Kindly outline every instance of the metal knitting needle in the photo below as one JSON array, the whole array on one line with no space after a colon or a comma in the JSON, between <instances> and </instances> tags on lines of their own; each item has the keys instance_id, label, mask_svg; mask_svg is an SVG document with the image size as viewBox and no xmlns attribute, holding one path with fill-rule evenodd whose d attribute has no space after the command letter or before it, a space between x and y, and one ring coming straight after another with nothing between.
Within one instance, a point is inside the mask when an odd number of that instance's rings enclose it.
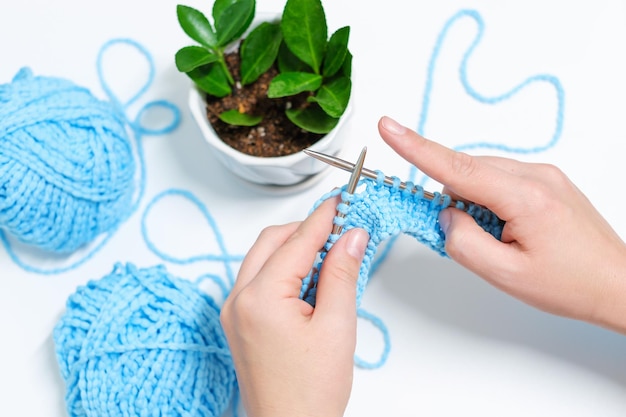
<instances>
[{"instance_id":1,"label":"metal knitting needle","mask_svg":"<svg viewBox=\"0 0 626 417\"><path fill-rule=\"evenodd\" d=\"M347 163L352 167L347 170L352 172L346 190L349 194L353 194L355 191L364 168L363 167L366 154L368 148L364 146L355 164ZM332 231L333 234L340 234L343 228L342 226L335 224ZM311 156L317 157L316 155L328 156L314 151L305 150L305 154L306 153ZM342 218L346 215L338 211L337 216ZM322 161L326 162L323 158ZM312 155L313 152L316 154Z\"/></svg>"},{"instance_id":2,"label":"metal knitting needle","mask_svg":"<svg viewBox=\"0 0 626 417\"><path fill-rule=\"evenodd\" d=\"M358 163L354 164L339 158L315 151L308 149L304 149L304 152L308 155L332 166L348 171L352 172L354 177L355 168L360 170L359 176L361 175L373 179L377 179L378 175L376 171L361 166L360 168L357 167ZM384 184L391 186L394 184L394 178L385 175L384 180ZM436 197L433 193L423 190L423 194L426 199L432 200ZM407 184L403 181L399 183L399 189L407 189ZM455 205L458 203L454 200L451 200L451 205ZM414 194L417 190L416 186L411 190Z\"/></svg>"},{"instance_id":3,"label":"metal knitting needle","mask_svg":"<svg viewBox=\"0 0 626 417\"><path fill-rule=\"evenodd\" d=\"M351 171L351 175L347 185L346 190L348 193L353 194L355 191L361 176L367 149L365 146L361 151L361 152L357 161L355 164L349 164L353 167L348 171ZM343 226L333 224L332 234L339 234L343 231ZM339 217L344 218L346 215L338 211L336 216ZM312 280L309 284L309 289L317 285ZM326 253L327 248L323 246L322 251Z\"/></svg>"}]
</instances>

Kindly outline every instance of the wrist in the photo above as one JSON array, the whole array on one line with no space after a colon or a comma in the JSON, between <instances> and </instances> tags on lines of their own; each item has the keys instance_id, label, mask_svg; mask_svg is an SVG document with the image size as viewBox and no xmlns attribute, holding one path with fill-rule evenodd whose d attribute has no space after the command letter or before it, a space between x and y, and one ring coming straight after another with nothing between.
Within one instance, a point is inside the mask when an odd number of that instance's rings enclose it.
<instances>
[{"instance_id":1,"label":"wrist","mask_svg":"<svg viewBox=\"0 0 626 417\"><path fill-rule=\"evenodd\" d=\"M267 407L262 410L258 410L255 412L249 412L247 409L246 412L248 417L318 417L322 415L326 417L343 417L344 413L342 412L334 413L330 414L326 414L326 411L321 409L315 412L307 412L300 409L288 409L281 407Z\"/></svg>"},{"instance_id":2,"label":"wrist","mask_svg":"<svg viewBox=\"0 0 626 417\"><path fill-rule=\"evenodd\" d=\"M608 257L604 265L598 268L604 272L601 282L600 296L597 298L595 310L590 321L594 324L626 335L626 245L623 245L618 253L616 253L614 258ZM615 258L615 262L610 261Z\"/></svg>"}]
</instances>

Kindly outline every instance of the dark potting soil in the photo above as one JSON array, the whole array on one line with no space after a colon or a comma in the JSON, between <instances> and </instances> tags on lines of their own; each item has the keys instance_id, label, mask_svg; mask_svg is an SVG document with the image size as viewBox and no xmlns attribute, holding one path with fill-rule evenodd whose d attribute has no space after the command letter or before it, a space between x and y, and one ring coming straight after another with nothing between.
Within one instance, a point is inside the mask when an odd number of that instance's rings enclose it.
<instances>
[{"instance_id":1,"label":"dark potting soil","mask_svg":"<svg viewBox=\"0 0 626 417\"><path fill-rule=\"evenodd\" d=\"M207 108L207 116L215 131L226 144L244 153L255 156L268 157L283 156L298 152L310 146L319 140L323 135L305 131L292 123L285 114L285 108L304 108L310 104L306 101L308 93L303 93L296 96L274 99L268 99L267 94L269 83L278 72L276 68L272 68L253 83L242 87L238 81L231 95L221 98L206 96ZM218 118L219 114L229 109L237 109L241 112L253 115L264 115L263 119L258 125L250 127L229 125ZM239 55L237 51L226 55L227 64L235 80L239 80Z\"/></svg>"}]
</instances>

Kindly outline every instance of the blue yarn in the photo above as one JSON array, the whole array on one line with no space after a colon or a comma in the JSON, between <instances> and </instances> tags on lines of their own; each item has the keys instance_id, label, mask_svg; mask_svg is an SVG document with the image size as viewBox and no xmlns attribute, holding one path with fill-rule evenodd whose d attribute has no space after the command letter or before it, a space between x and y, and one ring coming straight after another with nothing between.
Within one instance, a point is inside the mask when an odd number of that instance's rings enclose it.
<instances>
[{"instance_id":1,"label":"blue yarn","mask_svg":"<svg viewBox=\"0 0 626 417\"><path fill-rule=\"evenodd\" d=\"M531 154L543 152L555 146L562 135L564 114L565 96L564 89L558 77L548 74L537 74L529 77L509 90L499 95L487 96L480 93L470 84L467 75L467 63L474 50L482 39L486 25L479 12L470 9L459 11L446 22L437 39L430 58L422 104L422 109L417 129L418 134L424 135L425 126L427 121L430 108L430 99L434 83L434 74L437 61L448 33L457 21L467 17L475 21L477 25L477 34L463 56L459 69L460 80L465 91L468 95L478 102L493 105L509 100L523 89L538 83L546 83L555 89L557 103L555 128L550 140L544 144L536 146L511 146L501 143L483 141L463 144L453 148L458 151L464 151L478 149L491 149L513 154ZM417 168L413 166L410 168L409 179L414 180L417 173ZM428 178L424 176L419 184L424 185Z\"/></svg>"},{"instance_id":2,"label":"blue yarn","mask_svg":"<svg viewBox=\"0 0 626 417\"><path fill-rule=\"evenodd\" d=\"M134 120L126 117L126 111L148 88L154 77L154 66L150 54L138 43L129 39L114 39L104 44L98 55L98 72L102 86L110 101L97 100L87 89L60 78L36 76L27 68L21 69L10 84L0 86L0 238L10 258L24 270L44 274L55 274L74 269L93 257L108 241L123 222L129 218L136 210L145 190L145 167L141 137L146 134L159 135L171 132L180 123L180 111L172 103L161 100L150 102L142 107ZM136 49L148 61L150 68L149 79L127 103L120 102L106 83L102 69L103 54L111 47L120 44L128 45ZM45 269L24 262L16 252L9 236L29 247L40 249L45 253L66 255L100 240L76 261L67 266ZM172 121L161 128L143 127L141 119L147 111L159 107L171 113Z\"/></svg>"},{"instance_id":3,"label":"blue yarn","mask_svg":"<svg viewBox=\"0 0 626 417\"><path fill-rule=\"evenodd\" d=\"M389 356L391 348L391 344L389 331L383 320L373 314L372 313L361 308L357 308L357 316L370 322L374 326L379 329L383 337L383 350L378 360L376 361L366 361L356 354L354 356L354 360L355 366L365 369L376 369L382 367L386 362Z\"/></svg>"},{"instance_id":4,"label":"blue yarn","mask_svg":"<svg viewBox=\"0 0 626 417\"><path fill-rule=\"evenodd\" d=\"M461 19L468 17L475 21L478 27L477 33L473 41L464 54L459 69L460 79L466 93L479 103L494 105L510 99L522 90L532 84L541 83L546 83L553 87L556 93L557 105L555 129L551 138L546 144L528 147L517 147L495 142L480 142L463 144L454 149L459 150L467 150L480 148L487 149L493 149L511 153L526 154L543 152L556 145L562 134L564 113L564 90L558 77L548 74L538 74L529 77L506 92L496 96L487 96L480 93L469 83L467 75L467 64L470 57L481 40L485 29L485 25L480 13L475 10L460 10L446 22L437 39L430 57L422 103L422 108L418 125L417 132L423 136L430 108L430 99L434 83L434 76L436 64L449 31Z\"/></svg>"},{"instance_id":5,"label":"blue yarn","mask_svg":"<svg viewBox=\"0 0 626 417\"><path fill-rule=\"evenodd\" d=\"M191 191L172 188L163 191L154 196L147 205L142 215L141 224L142 236L149 250L165 261L181 265L203 261L216 262L222 262L224 266L228 282L231 288L235 282L235 274L230 264L243 261L244 255L230 255L224 242L224 238L218 227L217 223L204 203L195 195ZM147 220L153 208L164 199L169 197L178 197L187 200L192 204L196 206L212 230L221 253L222 254L205 254L187 257L188 258L179 258L166 253L158 248L149 235ZM219 283L222 281L220 277L215 276L210 279L217 281L224 291L228 289Z\"/></svg>"},{"instance_id":6,"label":"blue yarn","mask_svg":"<svg viewBox=\"0 0 626 417\"><path fill-rule=\"evenodd\" d=\"M24 243L55 252L71 252L91 241L102 232L115 228L129 211L134 190L133 180L135 165L122 116L111 104L95 99L88 90L58 78L35 77L29 69L23 67L10 84L0 86L0 135L1 139L0 156L0 227Z\"/></svg>"},{"instance_id":7,"label":"blue yarn","mask_svg":"<svg viewBox=\"0 0 626 417\"><path fill-rule=\"evenodd\" d=\"M449 196L436 193L432 200L425 198L423 188L408 182L406 189L399 189L400 179L394 177L394 183L391 187L384 183L384 174L379 171L377 180L362 179L359 184L366 186L363 191L351 194L346 191L346 186L325 195L316 202L315 207L319 206L323 201L341 192L342 200L337 209L344 217L335 216L334 224L342 227L342 233L356 227L366 230L370 237L359 273L357 284L357 307L361 302L362 295L369 279L371 266L378 247L381 243L402 233L413 237L442 256L447 256L445 249L445 236L438 223L438 214L449 205L451 200ZM315 304L316 285L326 254L341 235L331 234L320 257L320 261L303 281L301 292L301 298L313 305ZM494 213L483 207L471 204L466 210L484 230L496 238L500 239L504 223ZM457 207L462 208L463 203L459 202ZM416 188L416 192L410 191Z\"/></svg>"},{"instance_id":8,"label":"blue yarn","mask_svg":"<svg viewBox=\"0 0 626 417\"><path fill-rule=\"evenodd\" d=\"M234 367L225 336L219 322L219 308L212 298L200 292L193 283L168 274L163 266L139 269L132 265L117 264L109 275L80 287L68 299L65 312L56 326L53 335L58 362L66 387L66 406L69 416L203 416L221 416L238 394Z\"/></svg>"},{"instance_id":9,"label":"blue yarn","mask_svg":"<svg viewBox=\"0 0 626 417\"><path fill-rule=\"evenodd\" d=\"M357 279L357 312L358 316L369 321L380 330L383 336L384 348L379 359L373 362L367 361L355 354L355 364L361 368L372 369L380 367L387 361L391 347L389 331L381 319L360 307L363 293L373 272L374 258L380 244L386 241L392 241L402 233L413 237L442 256L447 257L445 250L445 236L438 223L438 216L440 211L450 206L451 197L436 192L432 200L424 198L424 188L408 182L405 189L400 189L400 179L393 176L393 185L389 186L384 183L384 174L378 170L377 180L363 179L359 182L359 186L365 186L365 190L352 194L346 192L347 185L323 195L314 205L314 209L329 198L341 194L342 201L337 206L338 213L342 213L344 217L335 216L333 223L343 228L341 234L331 234L316 264L302 282L300 297L311 305L315 305L318 279L327 253L342 234L353 228L361 228L367 231L370 237ZM467 207L460 201L455 207L466 210L484 230L500 240L504 223L494 213L483 207L471 204Z\"/></svg>"},{"instance_id":10,"label":"blue yarn","mask_svg":"<svg viewBox=\"0 0 626 417\"><path fill-rule=\"evenodd\" d=\"M66 312L55 329L54 337L60 367L67 386L67 407L70 415L146 415L157 412L169 415L221 415L232 397L236 403L237 389L229 353L219 326L219 310L211 298L199 293L196 285L207 279L217 283L226 298L235 279L230 265L243 257L228 253L216 223L206 207L192 193L182 190L167 190L157 195L147 206L142 219L142 233L149 249L166 261L181 264L203 261L224 262L228 283L216 275L208 274L199 277L195 285L168 275L162 267L139 270L131 265L118 265L110 275L79 289L68 301ZM429 202L420 193L412 194L398 188L382 185L380 178L376 181L362 180L365 191L352 195L347 194L344 187L320 198L315 207L331 196L341 192L343 201L338 207L347 217L333 220L346 231L357 226L366 229L371 237L359 275L357 290L358 306L369 279L401 233L410 235L445 257L444 236L437 223L438 212L450 204L449 196ZM167 196L187 198L200 209L215 234L221 253L178 258L161 251L149 238L145 219L154 205ZM555 145L562 133L564 92L557 78L546 75L531 77L505 94L491 98L479 95L468 83L465 67L467 60L481 38L484 25L478 12L464 9L449 20L439 36L431 57L418 130L422 135L428 114L435 64L448 30L460 17L472 17L478 24L480 32L464 56L460 70L461 80L468 94L481 102L497 104L534 82L548 82L556 88L558 102L557 125L552 139L547 145L525 149L484 142L462 145L457 149L490 148L520 153L540 152ZM390 350L389 332L382 320L359 307L356 314L379 328L383 334L384 348L378 361L368 362L355 355L355 365L364 368L377 368L386 363ZM502 224L491 212L473 205L468 211L486 231L499 238ZM312 274L303 281L302 296L314 304L316 273ZM377 260L373 259L379 246L386 239L390 239ZM331 234L326 248L330 249L339 236ZM137 135L149 132L130 122ZM324 252L320 261L312 271L319 271L323 266ZM209 378L198 378L198 371L205 373ZM416 171L412 166L410 179L414 178ZM172 378L176 374L192 376ZM199 337L207 333L212 337ZM185 413L179 411L186 406Z\"/></svg>"}]
</instances>

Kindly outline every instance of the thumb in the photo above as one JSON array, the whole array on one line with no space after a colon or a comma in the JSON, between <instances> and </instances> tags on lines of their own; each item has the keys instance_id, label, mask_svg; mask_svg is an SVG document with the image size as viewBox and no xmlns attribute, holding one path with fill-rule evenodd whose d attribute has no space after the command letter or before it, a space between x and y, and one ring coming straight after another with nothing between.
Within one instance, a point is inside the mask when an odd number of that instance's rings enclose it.
<instances>
[{"instance_id":1,"label":"thumb","mask_svg":"<svg viewBox=\"0 0 626 417\"><path fill-rule=\"evenodd\" d=\"M326 256L324 263L321 269L318 284L316 300L316 313L338 317L356 314L356 285L359 275L359 271L369 239L368 233L362 229L356 228L348 231L336 241Z\"/></svg>"},{"instance_id":2,"label":"thumb","mask_svg":"<svg viewBox=\"0 0 626 417\"><path fill-rule=\"evenodd\" d=\"M455 208L448 208L441 211L439 215L439 222L445 235L445 245L446 253L455 261L490 282L494 283L503 277L506 270L510 270L512 266L516 261L515 251L511 246L498 240L482 229L470 215Z\"/></svg>"}]
</instances>

